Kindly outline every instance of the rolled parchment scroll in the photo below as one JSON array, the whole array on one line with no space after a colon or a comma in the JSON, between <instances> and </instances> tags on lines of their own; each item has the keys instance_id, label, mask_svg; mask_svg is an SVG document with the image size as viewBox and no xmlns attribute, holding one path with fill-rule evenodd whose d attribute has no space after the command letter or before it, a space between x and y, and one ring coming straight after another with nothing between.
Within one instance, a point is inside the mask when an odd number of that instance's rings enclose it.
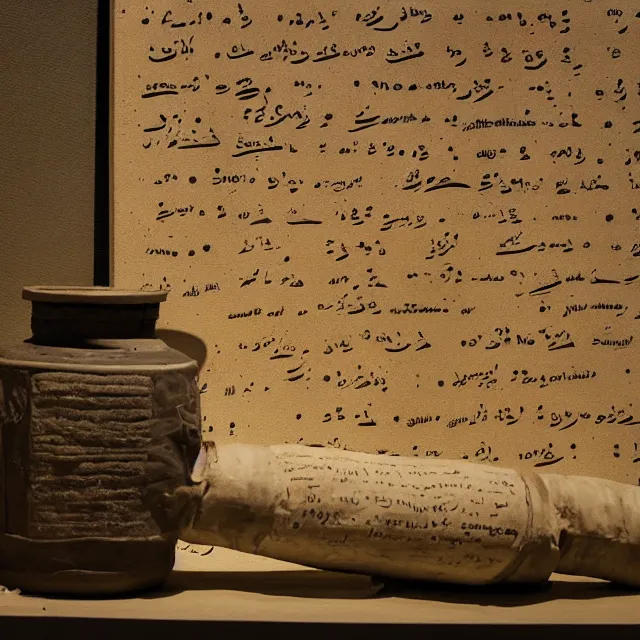
<instances>
[{"instance_id":1,"label":"rolled parchment scroll","mask_svg":"<svg viewBox=\"0 0 640 640\"><path fill-rule=\"evenodd\" d=\"M187 542L225 547L319 568L403 578L478 585L501 582L538 582L547 580L552 572L597 577L636 587L640 585L640 487L590 477L534 474L468 462L385 456L295 445L261 446L238 444L215 446L209 442L202 451L193 476L194 486L179 489L185 518L180 537Z\"/></svg>"}]
</instances>

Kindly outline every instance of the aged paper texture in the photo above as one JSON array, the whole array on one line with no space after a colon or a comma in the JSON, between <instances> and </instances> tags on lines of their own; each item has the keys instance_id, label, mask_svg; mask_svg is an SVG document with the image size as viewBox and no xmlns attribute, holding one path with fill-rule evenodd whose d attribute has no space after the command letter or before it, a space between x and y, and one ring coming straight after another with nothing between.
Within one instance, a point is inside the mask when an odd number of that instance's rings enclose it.
<instances>
[{"instance_id":1,"label":"aged paper texture","mask_svg":"<svg viewBox=\"0 0 640 640\"><path fill-rule=\"evenodd\" d=\"M113 166L114 170L114 286L170 290L162 326L202 337L209 351L201 375L204 436L220 442L313 444L417 457L458 458L527 470L596 475L636 484L640 417L637 406L640 263L640 20L637 6L625 0L614 7L584 0L555 3L520 0L444 3L366 2L351 0L292 3L281 0L207 3L203 0L116 0L114 10Z\"/></svg>"}]
</instances>

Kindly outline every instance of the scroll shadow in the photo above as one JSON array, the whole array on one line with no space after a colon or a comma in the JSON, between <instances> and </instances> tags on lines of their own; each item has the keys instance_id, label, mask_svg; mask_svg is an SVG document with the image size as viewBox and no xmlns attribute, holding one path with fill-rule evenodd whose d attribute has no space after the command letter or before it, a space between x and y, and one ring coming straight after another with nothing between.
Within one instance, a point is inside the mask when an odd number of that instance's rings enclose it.
<instances>
[{"instance_id":1,"label":"scroll shadow","mask_svg":"<svg viewBox=\"0 0 640 640\"><path fill-rule=\"evenodd\" d=\"M161 598L188 591L216 590L238 591L268 595L326 599L377 599L398 598L456 604L468 604L480 606L509 607L525 606L560 600L588 600L628 595L638 595L636 591L606 582L554 581L537 585L498 585L470 586L383 579L362 575L313 570L293 571L242 571L236 572L220 571L175 571L163 589L139 594L142 598Z\"/></svg>"},{"instance_id":2,"label":"scroll shadow","mask_svg":"<svg viewBox=\"0 0 640 640\"><path fill-rule=\"evenodd\" d=\"M207 349L206 345L202 339L192 334L182 331L170 329L156 329L155 333L156 337L164 341L168 346L181 352L197 362L199 372L201 372L207 357Z\"/></svg>"},{"instance_id":3,"label":"scroll shadow","mask_svg":"<svg viewBox=\"0 0 640 640\"><path fill-rule=\"evenodd\" d=\"M378 598L401 598L455 604L471 604L481 606L512 607L525 606L560 600L587 600L616 597L627 595L637 595L638 591L607 582L590 582L575 580L551 581L538 584L514 584L471 586L425 582L393 580L385 580L384 586L378 594Z\"/></svg>"},{"instance_id":4,"label":"scroll shadow","mask_svg":"<svg viewBox=\"0 0 640 640\"><path fill-rule=\"evenodd\" d=\"M352 575L334 572L314 570L288 571L174 571L162 589L138 594L141 598L161 598L187 591L222 590L305 598L332 599L363 599L375 597L379 589L383 586L381 582L364 575Z\"/></svg>"}]
</instances>

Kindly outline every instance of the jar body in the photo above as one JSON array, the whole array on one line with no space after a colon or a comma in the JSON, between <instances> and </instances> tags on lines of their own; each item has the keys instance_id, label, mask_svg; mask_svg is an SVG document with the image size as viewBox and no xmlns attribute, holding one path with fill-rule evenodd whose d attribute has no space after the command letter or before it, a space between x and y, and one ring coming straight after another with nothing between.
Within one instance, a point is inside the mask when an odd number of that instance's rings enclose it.
<instances>
[{"instance_id":1,"label":"jar body","mask_svg":"<svg viewBox=\"0 0 640 640\"><path fill-rule=\"evenodd\" d=\"M189 482L190 471L200 446L200 406L196 362L155 338L110 340L81 346L52 346L28 342L0 353L0 491L4 507L0 512L0 584L30 592L69 594L97 594L120 593L155 586L163 582L172 569L179 526L179 513L172 501L173 491Z\"/></svg>"}]
</instances>

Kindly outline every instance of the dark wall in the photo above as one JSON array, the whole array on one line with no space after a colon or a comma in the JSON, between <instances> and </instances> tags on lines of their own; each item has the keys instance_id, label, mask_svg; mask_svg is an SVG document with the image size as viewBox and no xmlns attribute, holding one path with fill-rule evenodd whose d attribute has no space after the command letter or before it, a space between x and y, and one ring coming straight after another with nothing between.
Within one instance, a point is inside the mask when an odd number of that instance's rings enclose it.
<instances>
[{"instance_id":1,"label":"dark wall","mask_svg":"<svg viewBox=\"0 0 640 640\"><path fill-rule=\"evenodd\" d=\"M29 304L21 300L21 288L28 284L92 285L94 270L94 216L96 149L96 84L98 0L23 0L16 2L1 0L0 8L0 344L21 340L29 335Z\"/></svg>"}]
</instances>

